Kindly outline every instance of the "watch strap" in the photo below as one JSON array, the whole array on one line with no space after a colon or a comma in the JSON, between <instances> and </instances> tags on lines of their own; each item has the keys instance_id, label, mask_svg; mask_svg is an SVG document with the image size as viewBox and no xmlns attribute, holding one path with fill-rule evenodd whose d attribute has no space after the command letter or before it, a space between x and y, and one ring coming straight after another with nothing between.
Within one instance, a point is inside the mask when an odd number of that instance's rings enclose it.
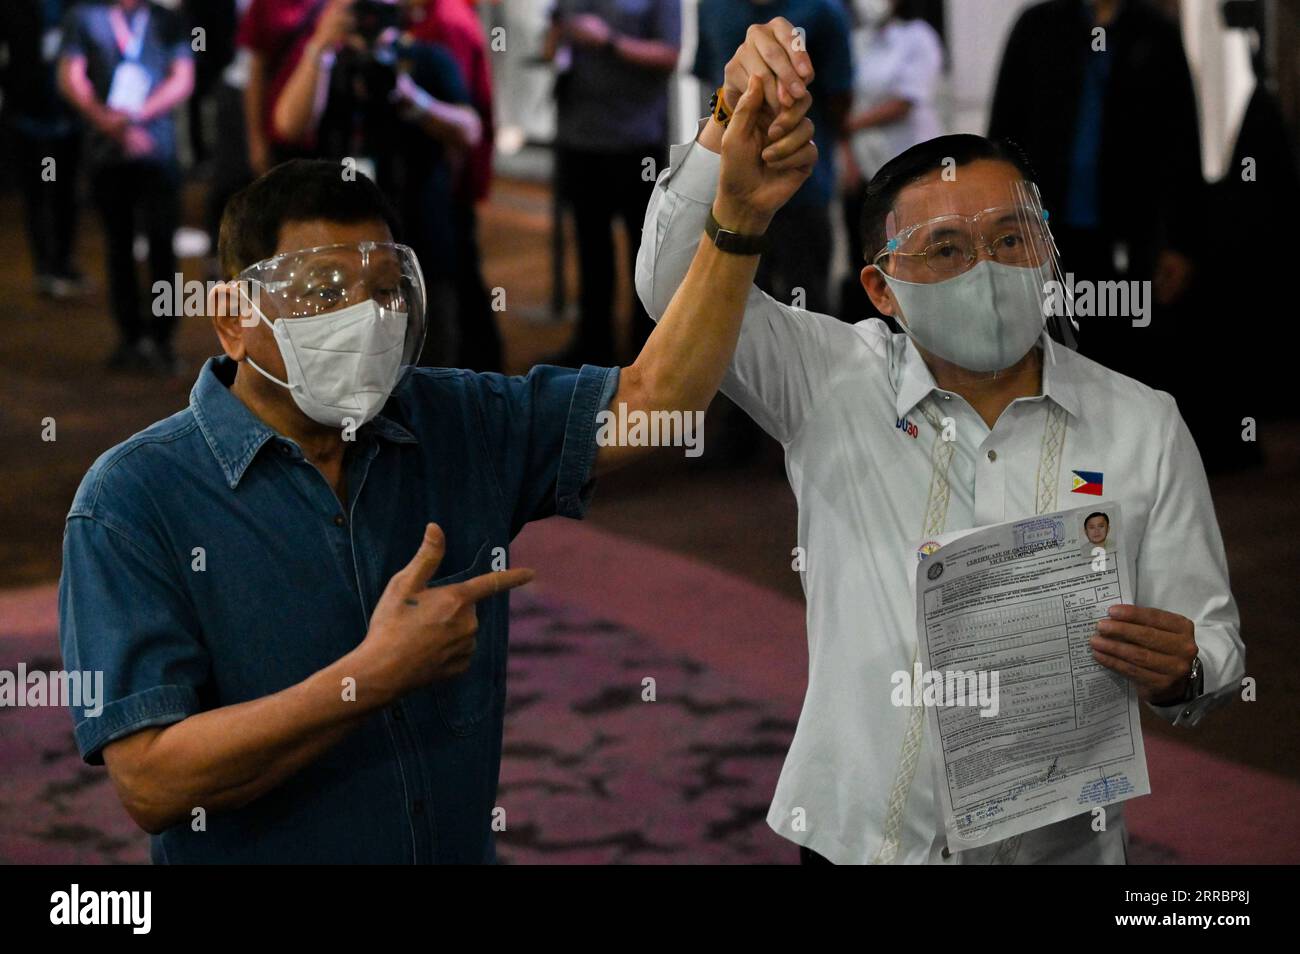
<instances>
[{"instance_id":1,"label":"watch strap","mask_svg":"<svg viewBox=\"0 0 1300 954\"><path fill-rule=\"evenodd\" d=\"M728 230L719 225L710 208L705 227L706 234L719 250L727 253L741 255L761 255L768 249L768 235L749 235Z\"/></svg>"}]
</instances>

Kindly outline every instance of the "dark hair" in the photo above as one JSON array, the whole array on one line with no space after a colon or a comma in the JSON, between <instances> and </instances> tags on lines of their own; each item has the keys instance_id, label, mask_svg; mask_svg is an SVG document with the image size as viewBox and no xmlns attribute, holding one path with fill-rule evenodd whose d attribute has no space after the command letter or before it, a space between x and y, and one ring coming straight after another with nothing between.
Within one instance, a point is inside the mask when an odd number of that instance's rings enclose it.
<instances>
[{"instance_id":1,"label":"dark hair","mask_svg":"<svg viewBox=\"0 0 1300 954\"><path fill-rule=\"evenodd\" d=\"M219 231L218 256L223 274L228 280L248 266L276 254L281 230L286 223L323 220L350 224L371 221L383 221L398 241L400 223L396 212L372 180L359 172L345 180L342 163L326 160L293 159L276 166L231 197L224 209Z\"/></svg>"},{"instance_id":2,"label":"dark hair","mask_svg":"<svg viewBox=\"0 0 1300 954\"><path fill-rule=\"evenodd\" d=\"M1109 518L1107 514L1103 512L1093 512L1086 517L1084 523L1085 525L1092 519L1099 516L1103 518L1109 527Z\"/></svg>"},{"instance_id":3,"label":"dark hair","mask_svg":"<svg viewBox=\"0 0 1300 954\"><path fill-rule=\"evenodd\" d=\"M1025 178L1032 181L1035 177L1028 159L1018 145L1011 141L994 141L974 134L953 134L939 137L914 145L889 161L878 171L866 188L860 223L860 236L864 257L873 256L883 248L888 240L886 233L887 217L899 194L906 186L943 167L945 161L951 161L960 167L978 160L1004 161L1016 167Z\"/></svg>"}]
</instances>

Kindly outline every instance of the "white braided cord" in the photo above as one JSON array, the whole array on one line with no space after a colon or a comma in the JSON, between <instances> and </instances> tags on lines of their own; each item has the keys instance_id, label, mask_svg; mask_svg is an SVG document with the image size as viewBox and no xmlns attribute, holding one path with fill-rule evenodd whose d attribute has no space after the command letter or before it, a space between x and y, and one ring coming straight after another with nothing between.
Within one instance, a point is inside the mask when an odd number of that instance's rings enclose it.
<instances>
[{"instance_id":1,"label":"white braided cord","mask_svg":"<svg viewBox=\"0 0 1300 954\"><path fill-rule=\"evenodd\" d=\"M912 706L894 783L891 789L881 845L872 864L890 864L896 859L900 845L903 814L914 778L920 751L924 724L924 706ZM943 424L930 396L920 403L920 410L937 433L931 454L932 476L926 508L922 538L927 541L941 534L945 525L950 496L948 475L954 448L953 442L943 440ZM1057 507L1060 465L1066 432L1064 409L1050 401L1036 478L1036 514L1053 512ZM1018 854L1022 836L1016 835L999 842L991 864L1012 864ZM914 648L910 672L914 673L919 657L919 642Z\"/></svg>"}]
</instances>

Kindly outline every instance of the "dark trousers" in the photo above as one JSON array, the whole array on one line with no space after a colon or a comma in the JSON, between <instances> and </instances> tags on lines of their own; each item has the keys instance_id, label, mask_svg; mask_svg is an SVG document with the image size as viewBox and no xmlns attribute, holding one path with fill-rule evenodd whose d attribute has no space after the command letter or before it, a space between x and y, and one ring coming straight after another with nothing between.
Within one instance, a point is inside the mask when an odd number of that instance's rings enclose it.
<instances>
[{"instance_id":1,"label":"dark trousers","mask_svg":"<svg viewBox=\"0 0 1300 954\"><path fill-rule=\"evenodd\" d=\"M788 205L779 210L769 226L770 251L761 258L755 281L759 288L783 303L800 305L806 309L821 313L829 313L828 289L832 251L832 232L829 206L814 204Z\"/></svg>"},{"instance_id":2,"label":"dark trousers","mask_svg":"<svg viewBox=\"0 0 1300 954\"><path fill-rule=\"evenodd\" d=\"M459 335L456 365L460 367L482 372L503 370L502 344L492 308L491 298L481 271L481 254L477 236L478 226L476 210L472 200L457 201L453 213L456 231L457 265L454 278Z\"/></svg>"},{"instance_id":3,"label":"dark trousers","mask_svg":"<svg viewBox=\"0 0 1300 954\"><path fill-rule=\"evenodd\" d=\"M27 237L36 276L65 276L71 275L71 257L78 215L76 189L79 160L79 138L75 133L49 137L33 136L14 127L12 140L18 165L18 179L23 196Z\"/></svg>"},{"instance_id":4,"label":"dark trousers","mask_svg":"<svg viewBox=\"0 0 1300 954\"><path fill-rule=\"evenodd\" d=\"M152 290L143 306L133 251L135 233L140 230L148 237L149 253L150 290L160 280L171 290L175 281L176 263L173 251L173 236L179 221L179 176L174 164L147 161L104 164L92 173L92 186L96 203L103 220L111 311L120 333L123 344L130 345L147 336L164 349L169 343L175 326L176 315L154 316Z\"/></svg>"},{"instance_id":5,"label":"dark trousers","mask_svg":"<svg viewBox=\"0 0 1300 954\"><path fill-rule=\"evenodd\" d=\"M630 283L633 279L645 211L654 186L654 176L646 172L646 158L652 159L654 175L666 165L666 147L648 146L641 148L609 153L562 148L557 151L557 181L561 196L573 211L578 249L580 284L579 326L573 349L575 360L608 365L615 360L613 329L613 301L616 277L612 226L615 219L622 219L627 238L627 263ZM633 348L639 350L654 326L635 293L633 297Z\"/></svg>"},{"instance_id":6,"label":"dark trousers","mask_svg":"<svg viewBox=\"0 0 1300 954\"><path fill-rule=\"evenodd\" d=\"M217 84L212 93L215 109L214 140L220 145L212 154L211 178L205 203L205 221L214 254L218 244L220 222L227 200L252 180L253 176L249 166L242 97L243 92L222 82Z\"/></svg>"}]
</instances>

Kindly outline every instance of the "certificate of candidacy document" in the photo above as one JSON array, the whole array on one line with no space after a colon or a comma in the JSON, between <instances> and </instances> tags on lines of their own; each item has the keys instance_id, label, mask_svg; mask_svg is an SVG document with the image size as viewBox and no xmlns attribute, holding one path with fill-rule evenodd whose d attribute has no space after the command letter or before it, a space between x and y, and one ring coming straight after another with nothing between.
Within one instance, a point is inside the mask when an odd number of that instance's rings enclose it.
<instances>
[{"instance_id":1,"label":"certificate of candidacy document","mask_svg":"<svg viewBox=\"0 0 1300 954\"><path fill-rule=\"evenodd\" d=\"M1132 602L1133 595L1121 533L1120 505L1102 502L1084 507L1022 519L941 538L950 539L918 564L916 578L919 659L927 673L916 673L911 704L926 704L934 746L939 797L950 852L1000 840L1150 792L1136 690L1126 679L1095 662L1088 642L1111 604Z\"/></svg>"}]
</instances>

